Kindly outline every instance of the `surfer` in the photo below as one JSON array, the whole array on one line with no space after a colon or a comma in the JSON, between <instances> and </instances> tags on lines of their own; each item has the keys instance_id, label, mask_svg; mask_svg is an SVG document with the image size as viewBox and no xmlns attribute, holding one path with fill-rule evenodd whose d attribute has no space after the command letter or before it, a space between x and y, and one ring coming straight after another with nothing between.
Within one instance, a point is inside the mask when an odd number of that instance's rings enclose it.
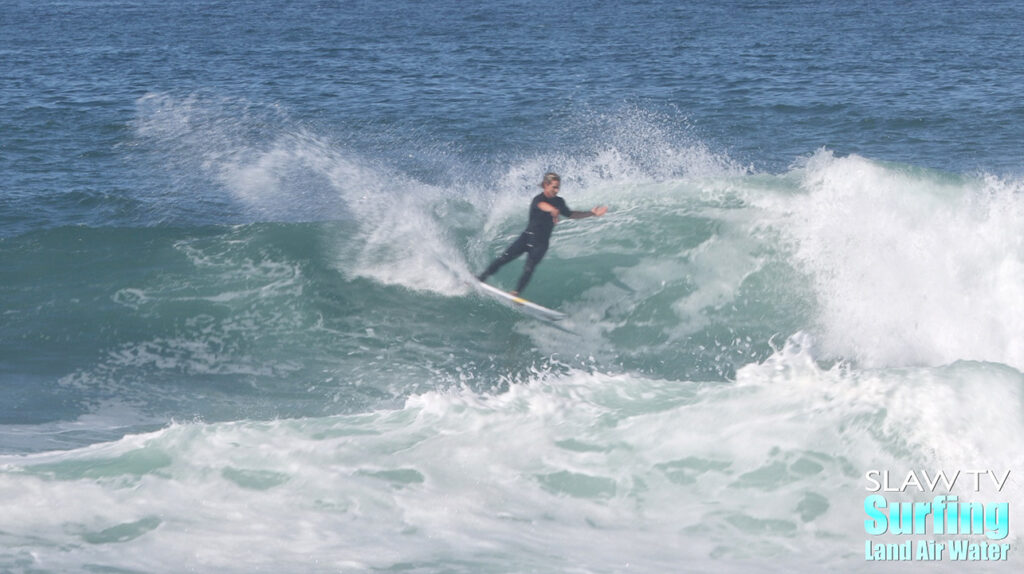
<instances>
[{"instance_id":1,"label":"surfer","mask_svg":"<svg viewBox=\"0 0 1024 574\"><path fill-rule=\"evenodd\" d=\"M544 256L549 246L549 239L555 225L559 220L559 216L577 219L604 215L607 211L607 206L599 206L587 211L572 211L558 194L560 190L560 176L553 172L547 172L540 185L544 191L534 197L531 203L527 228L514 242L477 277L482 283L506 264L526 253L527 259L515 290L510 294L518 296L528 283L536 266Z\"/></svg>"}]
</instances>

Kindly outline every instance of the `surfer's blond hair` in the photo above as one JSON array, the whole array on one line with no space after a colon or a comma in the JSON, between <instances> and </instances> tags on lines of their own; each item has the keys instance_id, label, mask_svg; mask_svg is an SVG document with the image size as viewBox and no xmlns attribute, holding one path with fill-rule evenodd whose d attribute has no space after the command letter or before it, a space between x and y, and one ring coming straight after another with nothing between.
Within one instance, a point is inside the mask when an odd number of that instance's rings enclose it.
<instances>
[{"instance_id":1,"label":"surfer's blond hair","mask_svg":"<svg viewBox=\"0 0 1024 574\"><path fill-rule=\"evenodd\" d=\"M544 176L542 181L540 185L542 187L552 182L556 181L560 182L560 177L558 173L552 172L547 172Z\"/></svg>"}]
</instances>

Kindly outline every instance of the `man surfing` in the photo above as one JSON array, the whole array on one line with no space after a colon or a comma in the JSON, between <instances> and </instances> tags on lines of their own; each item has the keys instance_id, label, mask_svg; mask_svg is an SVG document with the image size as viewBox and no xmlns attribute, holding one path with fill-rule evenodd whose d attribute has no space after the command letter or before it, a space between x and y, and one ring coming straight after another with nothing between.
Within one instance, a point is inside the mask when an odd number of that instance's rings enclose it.
<instances>
[{"instance_id":1,"label":"man surfing","mask_svg":"<svg viewBox=\"0 0 1024 574\"><path fill-rule=\"evenodd\" d=\"M560 190L560 176L553 172L547 172L540 185L544 191L533 198L529 212L529 220L526 230L496 259L477 277L482 283L506 264L526 253L527 259L515 290L509 292L516 297L527 285L536 266L544 256L549 246L549 240L555 224L559 221L559 216L578 219L604 215L607 211L607 206L599 206L587 211L572 211L558 194Z\"/></svg>"}]
</instances>

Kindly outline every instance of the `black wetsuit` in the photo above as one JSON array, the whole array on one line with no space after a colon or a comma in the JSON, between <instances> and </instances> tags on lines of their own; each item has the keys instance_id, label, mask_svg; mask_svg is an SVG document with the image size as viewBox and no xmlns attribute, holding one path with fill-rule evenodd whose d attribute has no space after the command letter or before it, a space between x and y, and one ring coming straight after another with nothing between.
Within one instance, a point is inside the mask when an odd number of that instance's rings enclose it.
<instances>
[{"instance_id":1,"label":"black wetsuit","mask_svg":"<svg viewBox=\"0 0 1024 574\"><path fill-rule=\"evenodd\" d=\"M554 227L554 221L551 214L542 210L538 206L540 202L545 202L557 208L560 214L565 217L570 217L572 212L561 197L557 196L548 198L543 192L532 199L529 214L529 220L527 228L505 252L491 263L477 279L484 281L504 265L526 253L527 259L522 273L516 287L516 292L522 292L529 281L535 267L544 256L548 248L550 236Z\"/></svg>"}]
</instances>

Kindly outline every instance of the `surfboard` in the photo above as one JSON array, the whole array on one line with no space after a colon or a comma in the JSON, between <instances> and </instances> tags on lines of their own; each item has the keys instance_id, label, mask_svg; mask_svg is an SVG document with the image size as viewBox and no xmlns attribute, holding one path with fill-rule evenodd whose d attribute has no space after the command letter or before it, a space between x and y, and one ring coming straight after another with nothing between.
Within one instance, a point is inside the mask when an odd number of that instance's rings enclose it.
<instances>
[{"instance_id":1,"label":"surfboard","mask_svg":"<svg viewBox=\"0 0 1024 574\"><path fill-rule=\"evenodd\" d=\"M474 281L479 289L486 294L506 304L515 308L532 317L548 321L559 321L564 319L568 316L563 313L537 304L520 297L513 295L502 290L480 281Z\"/></svg>"}]
</instances>

